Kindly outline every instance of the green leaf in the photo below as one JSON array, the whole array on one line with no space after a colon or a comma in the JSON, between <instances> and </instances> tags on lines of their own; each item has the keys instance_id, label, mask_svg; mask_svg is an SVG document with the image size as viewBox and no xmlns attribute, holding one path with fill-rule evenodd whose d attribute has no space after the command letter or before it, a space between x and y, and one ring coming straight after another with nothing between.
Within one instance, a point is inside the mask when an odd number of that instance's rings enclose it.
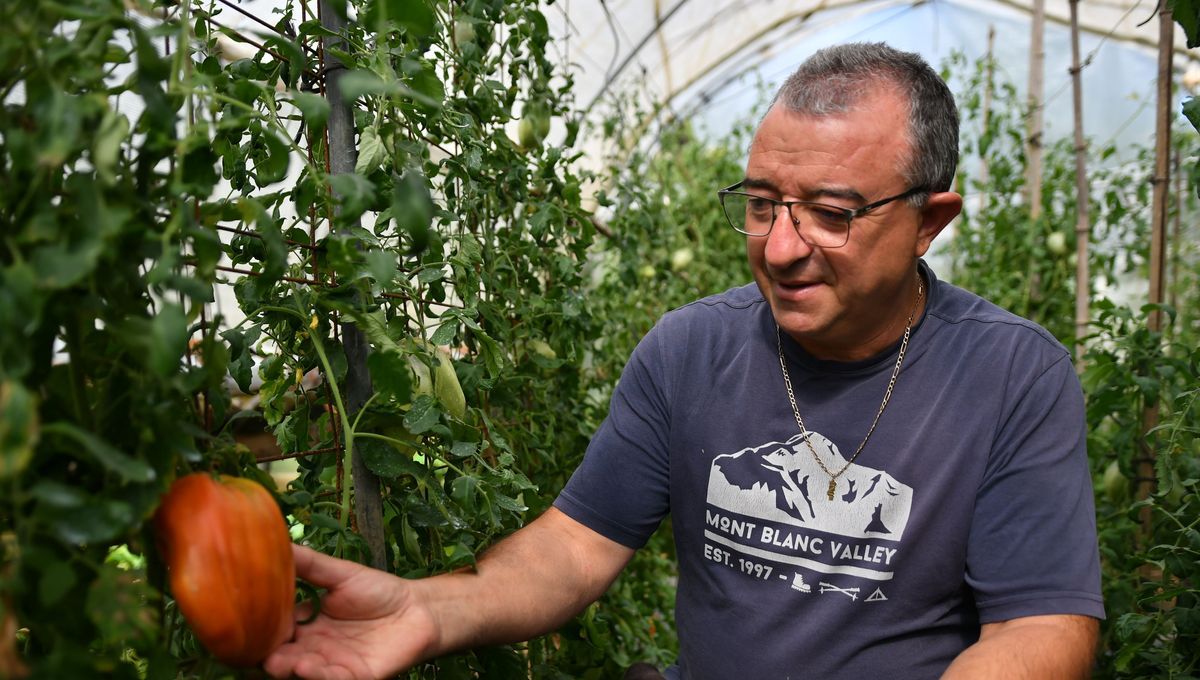
<instances>
[{"instance_id":1,"label":"green leaf","mask_svg":"<svg viewBox=\"0 0 1200 680\"><path fill-rule=\"evenodd\" d=\"M52 433L67 437L82 445L82 449L103 466L129 482L151 482L157 477L154 469L142 461L134 458L115 448L95 435L66 422L61 421L45 425L42 433Z\"/></svg>"},{"instance_id":2,"label":"green leaf","mask_svg":"<svg viewBox=\"0 0 1200 680\"><path fill-rule=\"evenodd\" d=\"M397 263L395 254L391 250L373 249L364 254L368 271L379 287L386 289L390 287L397 274Z\"/></svg>"},{"instance_id":3,"label":"green leaf","mask_svg":"<svg viewBox=\"0 0 1200 680\"><path fill-rule=\"evenodd\" d=\"M478 493L480 484L478 478L470 475L465 475L455 479L452 484L452 488L451 495L456 504L461 508L469 512L476 508L476 494Z\"/></svg>"},{"instance_id":4,"label":"green leaf","mask_svg":"<svg viewBox=\"0 0 1200 680\"><path fill-rule=\"evenodd\" d=\"M374 185L366 178L355 173L344 173L330 176L328 180L343 209L343 215L350 218L355 218L361 215L367 208L372 200L375 189Z\"/></svg>"},{"instance_id":5,"label":"green leaf","mask_svg":"<svg viewBox=\"0 0 1200 680\"><path fill-rule=\"evenodd\" d=\"M281 181L286 178L290 164L291 146L274 132L270 130L260 130L252 136L256 141L248 157L254 162L253 175L256 183L260 188Z\"/></svg>"},{"instance_id":6,"label":"green leaf","mask_svg":"<svg viewBox=\"0 0 1200 680\"><path fill-rule=\"evenodd\" d=\"M179 190L187 194L204 198L210 194L220 177L217 165L220 160L209 143L205 140L197 143L185 153L181 161L181 174L182 184Z\"/></svg>"},{"instance_id":7,"label":"green leaf","mask_svg":"<svg viewBox=\"0 0 1200 680\"><path fill-rule=\"evenodd\" d=\"M430 339L431 344L442 346L450 344L454 338L458 329L458 324L452 319L442 324L441 323Z\"/></svg>"},{"instance_id":8,"label":"green leaf","mask_svg":"<svg viewBox=\"0 0 1200 680\"><path fill-rule=\"evenodd\" d=\"M0 385L0 481L17 475L26 467L32 458L38 439L38 403L36 397L22 384L14 380L5 380Z\"/></svg>"},{"instance_id":9,"label":"green leaf","mask_svg":"<svg viewBox=\"0 0 1200 680\"><path fill-rule=\"evenodd\" d=\"M498 506L511 512L520 513L524 512L529 509L526 505L502 493L495 492L492 497Z\"/></svg>"},{"instance_id":10,"label":"green leaf","mask_svg":"<svg viewBox=\"0 0 1200 680\"><path fill-rule=\"evenodd\" d=\"M1168 6L1172 12L1172 16L1175 20L1184 30L1186 37L1186 44L1189 49L1200 46L1200 0L1168 0Z\"/></svg>"},{"instance_id":11,"label":"green leaf","mask_svg":"<svg viewBox=\"0 0 1200 680\"><path fill-rule=\"evenodd\" d=\"M150 324L150 334L144 338L148 351L147 359L150 366L161 376L171 376L179 371L183 357L188 347L188 322L183 309L178 305L165 302Z\"/></svg>"},{"instance_id":12,"label":"green leaf","mask_svg":"<svg viewBox=\"0 0 1200 680\"><path fill-rule=\"evenodd\" d=\"M432 8L422 0L369 0L363 18L363 23L381 33L386 33L394 26L402 27L412 36L419 39L424 38L432 34L436 26L436 18Z\"/></svg>"},{"instance_id":13,"label":"green leaf","mask_svg":"<svg viewBox=\"0 0 1200 680\"><path fill-rule=\"evenodd\" d=\"M421 284L429 284L434 282L443 280L445 277L445 271L440 267L430 267L421 270L418 274L417 279ZM433 343L436 344L445 344L443 343Z\"/></svg>"},{"instance_id":14,"label":"green leaf","mask_svg":"<svg viewBox=\"0 0 1200 680\"><path fill-rule=\"evenodd\" d=\"M29 491L30 496L50 507L65 509L80 507L86 504L89 498L85 492L77 488L49 479L44 479L38 481Z\"/></svg>"},{"instance_id":15,"label":"green leaf","mask_svg":"<svg viewBox=\"0 0 1200 680\"><path fill-rule=\"evenodd\" d=\"M403 354L400 346L390 337L387 324L382 311L377 311L369 313L365 313L348 308L342 311L351 317L362 332L366 335L369 342L378 350L382 352L394 353L398 355Z\"/></svg>"},{"instance_id":16,"label":"green leaf","mask_svg":"<svg viewBox=\"0 0 1200 680\"><path fill-rule=\"evenodd\" d=\"M1200 131L1200 98L1194 97L1190 97L1182 103L1182 109L1184 114L1195 130Z\"/></svg>"},{"instance_id":17,"label":"green leaf","mask_svg":"<svg viewBox=\"0 0 1200 680\"><path fill-rule=\"evenodd\" d=\"M377 351L371 353L367 359L367 365L374 388L381 396L393 398L399 403L403 404L408 402L411 398L411 372L407 358L395 351Z\"/></svg>"},{"instance_id":18,"label":"green leaf","mask_svg":"<svg viewBox=\"0 0 1200 680\"><path fill-rule=\"evenodd\" d=\"M455 442L451 449L451 455L460 458L472 456L478 452L479 444L476 442Z\"/></svg>"},{"instance_id":19,"label":"green leaf","mask_svg":"<svg viewBox=\"0 0 1200 680\"><path fill-rule=\"evenodd\" d=\"M119 501L109 500L65 512L53 522L53 528L59 539L70 545L90 545L108 542L128 532L138 520L129 504Z\"/></svg>"},{"instance_id":20,"label":"green leaf","mask_svg":"<svg viewBox=\"0 0 1200 680\"><path fill-rule=\"evenodd\" d=\"M74 571L67 562L54 561L44 566L41 571L41 575L38 582L38 588L39 598L42 606L49 607L55 606L71 589L77 581Z\"/></svg>"},{"instance_id":21,"label":"green leaf","mask_svg":"<svg viewBox=\"0 0 1200 680\"><path fill-rule=\"evenodd\" d=\"M435 399L429 395L421 395L415 400L409 412L405 415L404 422L407 429L414 434L420 434L426 432L439 422L441 412Z\"/></svg>"},{"instance_id":22,"label":"green leaf","mask_svg":"<svg viewBox=\"0 0 1200 680\"><path fill-rule=\"evenodd\" d=\"M220 335L229 345L230 360L228 367L229 373L243 393L249 394L251 390L253 359L245 334L237 328L224 331Z\"/></svg>"},{"instance_id":23,"label":"green leaf","mask_svg":"<svg viewBox=\"0 0 1200 680\"><path fill-rule=\"evenodd\" d=\"M311 524L316 527L327 530L334 531L340 531L341 527L340 522L335 518L325 514L319 513L313 513L310 517Z\"/></svg>"},{"instance_id":24,"label":"green leaf","mask_svg":"<svg viewBox=\"0 0 1200 680\"><path fill-rule=\"evenodd\" d=\"M282 72L284 82L290 88L294 87L307 66L307 60L299 42L278 33L273 33L265 36L265 45L275 48L275 52L283 57Z\"/></svg>"},{"instance_id":25,"label":"green leaf","mask_svg":"<svg viewBox=\"0 0 1200 680\"><path fill-rule=\"evenodd\" d=\"M413 461L408 454L399 450L386 442L377 439L363 438L356 441L356 446L363 458L364 465L375 474L385 479L394 479L404 476L410 476L422 483L429 484L435 481L427 468Z\"/></svg>"},{"instance_id":26,"label":"green leaf","mask_svg":"<svg viewBox=\"0 0 1200 680\"><path fill-rule=\"evenodd\" d=\"M429 232L434 212L434 205L426 179L423 174L415 170L411 170L402 177L396 178L393 186L392 215L399 229L409 236L409 249L410 254L419 254L425 250L430 240Z\"/></svg>"},{"instance_id":27,"label":"green leaf","mask_svg":"<svg viewBox=\"0 0 1200 680\"><path fill-rule=\"evenodd\" d=\"M142 575L123 570L111 564L106 564L89 590L83 607L105 644L141 648L148 642L155 639L159 629L157 609L148 604L157 600L158 594L153 591Z\"/></svg>"},{"instance_id":28,"label":"green leaf","mask_svg":"<svg viewBox=\"0 0 1200 680\"><path fill-rule=\"evenodd\" d=\"M385 160L387 156L387 150L375 126L370 126L361 131L358 149L358 155L355 166L355 173L366 175L378 168Z\"/></svg>"},{"instance_id":29,"label":"green leaf","mask_svg":"<svg viewBox=\"0 0 1200 680\"><path fill-rule=\"evenodd\" d=\"M316 132L324 130L331 111L329 103L324 96L301 91L292 91L293 101L304 117L306 123Z\"/></svg>"},{"instance_id":30,"label":"green leaf","mask_svg":"<svg viewBox=\"0 0 1200 680\"><path fill-rule=\"evenodd\" d=\"M112 110L107 110L92 142L92 160L98 174L106 184L111 184L114 180L114 173L121 146L129 134L130 128L129 121L124 115Z\"/></svg>"},{"instance_id":31,"label":"green leaf","mask_svg":"<svg viewBox=\"0 0 1200 680\"><path fill-rule=\"evenodd\" d=\"M362 96L367 95L397 94L401 91L398 84L386 82L376 74L366 70L356 69L345 72L337 81L340 88L342 98L345 103L352 103Z\"/></svg>"},{"instance_id":32,"label":"green leaf","mask_svg":"<svg viewBox=\"0 0 1200 680\"><path fill-rule=\"evenodd\" d=\"M444 84L431 64L423 63L421 68L408 79L411 84L413 99L427 111L434 111L441 108L446 97Z\"/></svg>"}]
</instances>

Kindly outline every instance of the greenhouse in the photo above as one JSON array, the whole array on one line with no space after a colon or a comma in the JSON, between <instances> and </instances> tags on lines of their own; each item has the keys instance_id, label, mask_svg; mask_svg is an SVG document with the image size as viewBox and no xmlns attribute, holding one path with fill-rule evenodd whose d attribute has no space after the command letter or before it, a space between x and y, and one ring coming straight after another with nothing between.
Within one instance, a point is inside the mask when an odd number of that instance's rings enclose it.
<instances>
[{"instance_id":1,"label":"greenhouse","mask_svg":"<svg viewBox=\"0 0 1200 680\"><path fill-rule=\"evenodd\" d=\"M784 1L406 0L74 0L7 4L0 73L0 678L462 678L624 680L758 678L1200 678L1200 101L1200 6L1115 0Z\"/></svg>"}]
</instances>

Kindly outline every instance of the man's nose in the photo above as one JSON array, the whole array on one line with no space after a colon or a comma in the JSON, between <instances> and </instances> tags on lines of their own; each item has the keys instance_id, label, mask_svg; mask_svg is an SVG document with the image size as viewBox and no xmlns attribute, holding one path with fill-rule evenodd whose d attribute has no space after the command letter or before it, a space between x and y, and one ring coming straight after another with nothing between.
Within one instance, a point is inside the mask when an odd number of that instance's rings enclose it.
<instances>
[{"instance_id":1,"label":"man's nose","mask_svg":"<svg viewBox=\"0 0 1200 680\"><path fill-rule=\"evenodd\" d=\"M804 258L810 255L813 249L800 235L800 229L802 225L797 225L793 220L789 206L781 205L778 209L772 229L766 237L765 256L768 263L774 267L785 267L796 261Z\"/></svg>"}]
</instances>

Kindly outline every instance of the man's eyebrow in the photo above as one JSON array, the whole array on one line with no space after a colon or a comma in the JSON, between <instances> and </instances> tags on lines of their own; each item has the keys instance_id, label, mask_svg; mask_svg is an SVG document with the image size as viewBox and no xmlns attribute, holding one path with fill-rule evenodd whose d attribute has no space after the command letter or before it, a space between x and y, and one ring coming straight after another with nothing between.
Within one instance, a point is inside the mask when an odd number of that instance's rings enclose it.
<instances>
[{"instance_id":1,"label":"man's eyebrow","mask_svg":"<svg viewBox=\"0 0 1200 680\"><path fill-rule=\"evenodd\" d=\"M825 186L805 194L805 200L818 200L822 198L835 198L862 203L866 201L865 197L853 188L842 186ZM780 193L775 183L767 179L754 177L745 177L742 182L742 188L764 190Z\"/></svg>"},{"instance_id":2,"label":"man's eyebrow","mask_svg":"<svg viewBox=\"0 0 1200 680\"><path fill-rule=\"evenodd\" d=\"M760 178L747 177L742 180L742 188L747 189L756 189L773 191L777 191L775 184L768 180Z\"/></svg>"}]
</instances>

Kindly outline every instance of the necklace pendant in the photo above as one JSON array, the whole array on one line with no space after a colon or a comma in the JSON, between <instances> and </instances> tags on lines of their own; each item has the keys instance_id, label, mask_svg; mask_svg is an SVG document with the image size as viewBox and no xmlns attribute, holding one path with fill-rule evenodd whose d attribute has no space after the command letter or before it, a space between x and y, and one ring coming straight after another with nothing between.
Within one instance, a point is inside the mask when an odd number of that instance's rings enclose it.
<instances>
[{"instance_id":1,"label":"necklace pendant","mask_svg":"<svg viewBox=\"0 0 1200 680\"><path fill-rule=\"evenodd\" d=\"M836 479L830 479L827 491L828 500L833 500L835 495L836 489Z\"/></svg>"}]
</instances>

